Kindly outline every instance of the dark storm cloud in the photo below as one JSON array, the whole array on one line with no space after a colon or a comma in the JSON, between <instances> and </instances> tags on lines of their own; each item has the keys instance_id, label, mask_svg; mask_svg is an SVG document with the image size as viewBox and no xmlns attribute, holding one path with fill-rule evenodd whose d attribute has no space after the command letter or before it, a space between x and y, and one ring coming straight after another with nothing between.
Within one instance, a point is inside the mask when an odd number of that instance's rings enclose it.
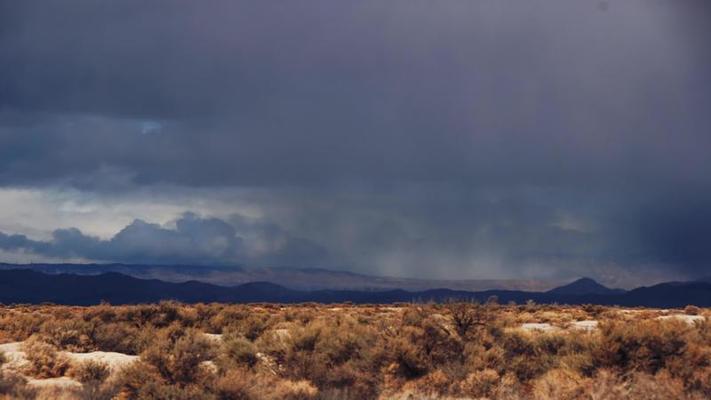
<instances>
[{"instance_id":1,"label":"dark storm cloud","mask_svg":"<svg viewBox=\"0 0 711 400\"><path fill-rule=\"evenodd\" d=\"M241 263L298 265L312 263L317 257L322 261L325 257L324 250L302 238L291 236L278 227L259 220L251 220L241 216L234 216L233 219L241 221L237 226L240 231L227 222L217 218L203 218L191 213L186 213L174 223L176 227L167 227L139 220L134 221L108 240L104 240L86 235L76 228L54 230L50 241L32 240L23 235L10 235L0 232L0 250L13 251L23 251L42 256L58 258L74 258L131 263L184 264L202 265L209 264L235 265ZM267 244L267 248L254 250L250 241L265 234L270 236L259 242L260 248Z\"/></svg>"},{"instance_id":2,"label":"dark storm cloud","mask_svg":"<svg viewBox=\"0 0 711 400\"><path fill-rule=\"evenodd\" d=\"M552 271L581 269L590 264L619 264L622 269L658 263L673 271L699 275L711 260L706 244L711 218L705 209L711 196L711 156L711 54L708 1L612 1L602 8L597 1L491 1L469 2L383 1L335 2L130 1L0 2L0 186L73 187L89 192L118 193L164 185L192 188L260 187L275 221L248 231L266 249L259 260L334 260L355 268L407 263L395 272L418 275L434 264L465 273L477 257L497 263L510 274L529 264L549 264ZM148 246L193 259L179 252L185 236L160 226L126 227ZM49 243L27 243L41 252L60 243L76 241L107 259L106 244L69 230ZM200 256L213 261L236 258L239 245L220 250L196 243ZM309 240L278 240L287 225ZM122 251L150 259L152 250L122 247ZM208 231L205 236L236 237L240 235ZM24 238L6 235L2 240L19 244Z\"/></svg>"},{"instance_id":3,"label":"dark storm cloud","mask_svg":"<svg viewBox=\"0 0 711 400\"><path fill-rule=\"evenodd\" d=\"M18 113L27 125L20 135L16 126L6 128L0 139L20 162L5 158L3 170L16 179L32 180L53 174L71 175L107 164L129 170L138 184L162 181L191 185L257 184L352 179L462 180L489 183L577 184L580 179L615 183L700 178L698 172L709 166L704 147L709 145L708 91L695 90L708 81L680 30L673 6L637 1L614 4L603 14L594 2L548 1L524 2L451 2L437 5L427 2L360 2L348 6L332 2L311 3L215 2L208 7L197 2L19 2L2 14L4 30L0 44L5 61L0 77L1 101L7 113ZM169 124L151 136L126 127L126 120ZM101 115L100 121L86 122L85 115Z\"/></svg>"}]
</instances>

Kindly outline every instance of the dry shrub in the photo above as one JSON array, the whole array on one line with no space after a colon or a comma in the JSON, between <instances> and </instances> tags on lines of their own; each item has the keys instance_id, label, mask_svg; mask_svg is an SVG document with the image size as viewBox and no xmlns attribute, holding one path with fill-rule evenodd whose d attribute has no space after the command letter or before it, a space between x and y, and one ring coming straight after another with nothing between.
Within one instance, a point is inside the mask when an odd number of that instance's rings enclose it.
<instances>
[{"instance_id":1,"label":"dry shrub","mask_svg":"<svg viewBox=\"0 0 711 400\"><path fill-rule=\"evenodd\" d=\"M312 384L304 380L294 381L279 379L273 376L258 374L242 368L238 368L227 372L226 374L218 378L215 383L215 394L218 400L310 400L317 398L319 392Z\"/></svg>"},{"instance_id":2,"label":"dry shrub","mask_svg":"<svg viewBox=\"0 0 711 400\"><path fill-rule=\"evenodd\" d=\"M219 360L219 363L223 369L228 369L237 366L245 366L249 368L253 367L258 362L257 351L257 347L250 341L244 337L238 334L226 334L223 338Z\"/></svg>"},{"instance_id":3,"label":"dry shrub","mask_svg":"<svg viewBox=\"0 0 711 400\"><path fill-rule=\"evenodd\" d=\"M641 373L633 373L628 376L622 376L611 370L605 369L601 369L590 383L590 388L586 394L588 398L599 399L616 399L649 400L657 399L661 400L674 399L701 399L704 397L699 397L685 393L682 381L672 378L667 372L662 372L656 375Z\"/></svg>"},{"instance_id":4,"label":"dry shrub","mask_svg":"<svg viewBox=\"0 0 711 400\"><path fill-rule=\"evenodd\" d=\"M419 326L404 325L396 336L387 344L390 354L399 367L399 371L402 376L409 379L419 377L439 367L449 364L461 364L464 360L464 344L457 334L451 331L440 319L430 315L422 319Z\"/></svg>"},{"instance_id":5,"label":"dry shrub","mask_svg":"<svg viewBox=\"0 0 711 400\"><path fill-rule=\"evenodd\" d=\"M282 365L285 361L286 355L290 347L292 336L293 326L289 326L289 328L272 329L263 333L254 343L259 350L261 352L268 355Z\"/></svg>"},{"instance_id":6,"label":"dry shrub","mask_svg":"<svg viewBox=\"0 0 711 400\"><path fill-rule=\"evenodd\" d=\"M36 336L32 336L31 338L24 342L23 346L28 364L25 372L30 375L39 378L50 378L63 376L69 368L71 364L67 357L62 354L52 345L44 342Z\"/></svg>"},{"instance_id":7,"label":"dry shrub","mask_svg":"<svg viewBox=\"0 0 711 400\"><path fill-rule=\"evenodd\" d=\"M496 311L498 307L495 302L489 302L485 305L481 305L477 303L467 302L456 302L454 303L448 303L446 307L450 314L455 328L460 337L464 338L476 328L491 328L494 324L496 315Z\"/></svg>"},{"instance_id":8,"label":"dry shrub","mask_svg":"<svg viewBox=\"0 0 711 400\"><path fill-rule=\"evenodd\" d=\"M599 344L593 353L596 364L608 368L616 368L623 371L639 371L654 374L665 367L668 363L678 361L686 351L692 329L682 321L674 321L644 320L629 323L613 322L601 323Z\"/></svg>"},{"instance_id":9,"label":"dry shrub","mask_svg":"<svg viewBox=\"0 0 711 400\"><path fill-rule=\"evenodd\" d=\"M260 390L260 382L256 379L255 375L242 368L238 368L229 371L224 375L218 378L215 383L215 394L219 400L251 400L256 399Z\"/></svg>"},{"instance_id":10,"label":"dry shrub","mask_svg":"<svg viewBox=\"0 0 711 400\"><path fill-rule=\"evenodd\" d=\"M629 385L630 391L630 398L637 399L683 399L688 398L687 394L684 389L684 385L682 381L672 377L668 371L662 371L655 375L640 373L634 374Z\"/></svg>"},{"instance_id":11,"label":"dry shrub","mask_svg":"<svg viewBox=\"0 0 711 400\"><path fill-rule=\"evenodd\" d=\"M8 400L15 399L24 400L35 399L36 395L36 391L26 385L26 379L16 374L10 374L2 370L2 364L6 361L1 352L0 354L0 400Z\"/></svg>"},{"instance_id":12,"label":"dry shrub","mask_svg":"<svg viewBox=\"0 0 711 400\"><path fill-rule=\"evenodd\" d=\"M141 353L148 345L155 331L151 326L137 327L130 325L125 322L110 322L112 323L99 324L93 332L92 338L96 348L102 351L116 352L135 355Z\"/></svg>"},{"instance_id":13,"label":"dry shrub","mask_svg":"<svg viewBox=\"0 0 711 400\"><path fill-rule=\"evenodd\" d=\"M271 399L278 400L276 399L293 400L312 400L317 398L318 394L318 389L309 382L305 380L294 381L283 380L278 381L273 393L271 395Z\"/></svg>"},{"instance_id":14,"label":"dry shrub","mask_svg":"<svg viewBox=\"0 0 711 400\"><path fill-rule=\"evenodd\" d=\"M105 363L89 360L76 365L73 365L67 374L83 384L92 383L102 383L108 378L111 372L109 366Z\"/></svg>"},{"instance_id":15,"label":"dry shrub","mask_svg":"<svg viewBox=\"0 0 711 400\"><path fill-rule=\"evenodd\" d=\"M528 399L648 399L711 399L711 322L658 321L658 309L626 314L612 308L597 306L569 307L530 304L525 306L476 305L468 303L386 306L320 305L242 305L210 304L184 305L168 301L161 304L113 307L106 304L94 307L34 306L0 307L0 337L4 341L22 340L33 334L26 347L33 376L58 376L66 372L84 383L82 390L51 394L57 398L86 399L246 399L250 400L313 399L361 400L403 395L421 399L455 398ZM76 350L100 350L142 355L141 360L106 380L102 366L78 365L68 371L56 348ZM600 329L591 333L572 330L553 333L524 332L516 327L522 322L546 320L565 327L567 321L589 319L600 320ZM0 376L0 398L32 398L22 379L6 374ZM222 344L204 337L200 332L223 332ZM709 310L687 307L686 312L709 316Z\"/></svg>"},{"instance_id":16,"label":"dry shrub","mask_svg":"<svg viewBox=\"0 0 711 400\"><path fill-rule=\"evenodd\" d=\"M227 326L232 326L231 327L240 325L242 320L246 318L250 313L247 309L236 305L222 308L209 316L207 323L211 331L218 332L223 332Z\"/></svg>"},{"instance_id":17,"label":"dry shrub","mask_svg":"<svg viewBox=\"0 0 711 400\"><path fill-rule=\"evenodd\" d=\"M116 381L117 388L118 393L117 398L126 400L131 399L138 399L152 387L159 387L166 384L156 367L143 361L139 361L131 364L120 370L117 376Z\"/></svg>"},{"instance_id":18,"label":"dry shrub","mask_svg":"<svg viewBox=\"0 0 711 400\"><path fill-rule=\"evenodd\" d=\"M699 307L691 305L689 305L684 308L684 310L685 314L690 315L698 315L701 313L701 309Z\"/></svg>"},{"instance_id":19,"label":"dry shrub","mask_svg":"<svg viewBox=\"0 0 711 400\"><path fill-rule=\"evenodd\" d=\"M451 393L450 387L455 383L444 371L438 369L432 372L431 372L414 382L411 386L415 388L417 392L425 394L436 395L443 395Z\"/></svg>"},{"instance_id":20,"label":"dry shrub","mask_svg":"<svg viewBox=\"0 0 711 400\"><path fill-rule=\"evenodd\" d=\"M186 384L173 384L164 378L156 367L143 361L139 361L128 366L120 371L113 384L115 395L111 399L122 400L212 400L215 398L208 389L210 383L197 381Z\"/></svg>"},{"instance_id":21,"label":"dry shrub","mask_svg":"<svg viewBox=\"0 0 711 400\"><path fill-rule=\"evenodd\" d=\"M92 333L95 328L95 324L79 319L49 319L42 324L40 331L41 336L46 342L51 344L59 349L74 352L86 352L96 350L91 340Z\"/></svg>"},{"instance_id":22,"label":"dry shrub","mask_svg":"<svg viewBox=\"0 0 711 400\"><path fill-rule=\"evenodd\" d=\"M392 355L394 358L400 375L407 379L416 378L421 376L427 373L430 367L429 363L426 356L419 346L415 345L409 338L421 335L420 331L414 327L404 327L400 336L392 340L389 346L392 351Z\"/></svg>"},{"instance_id":23,"label":"dry shrub","mask_svg":"<svg viewBox=\"0 0 711 400\"><path fill-rule=\"evenodd\" d=\"M163 378L170 383L184 385L202 381L205 377L205 369L201 368L201 363L210 360L214 355L213 343L201 333L192 329L185 329L176 324L159 331L153 342L141 355L141 359L156 367Z\"/></svg>"},{"instance_id":24,"label":"dry shrub","mask_svg":"<svg viewBox=\"0 0 711 400\"><path fill-rule=\"evenodd\" d=\"M575 372L567 369L552 369L533 382L532 397L537 400L546 400L550 399L565 400L572 400L584 398L586 393L589 388L588 380Z\"/></svg>"},{"instance_id":25,"label":"dry shrub","mask_svg":"<svg viewBox=\"0 0 711 400\"><path fill-rule=\"evenodd\" d=\"M691 365L692 370L691 374L685 375L681 375L681 379L686 382L686 386L689 391L700 394L704 398L711 398L711 366L695 367ZM711 358L707 358L705 363L708 363Z\"/></svg>"},{"instance_id":26,"label":"dry shrub","mask_svg":"<svg viewBox=\"0 0 711 400\"><path fill-rule=\"evenodd\" d=\"M332 315L313 320L304 327L295 328L286 340L287 350L283 365L284 376L296 381L304 379L314 383L322 392L338 393L337 398L343 399L354 398L371 398L376 396L381 377L379 371L385 362L382 345L378 340L378 332L372 327L360 324L357 320L349 316Z\"/></svg>"},{"instance_id":27,"label":"dry shrub","mask_svg":"<svg viewBox=\"0 0 711 400\"><path fill-rule=\"evenodd\" d=\"M485 369L469 373L463 381L459 385L459 391L464 394L477 398L486 397L490 397L494 395L500 381L500 376L497 371L490 369Z\"/></svg>"},{"instance_id":28,"label":"dry shrub","mask_svg":"<svg viewBox=\"0 0 711 400\"><path fill-rule=\"evenodd\" d=\"M27 339L33 334L38 333L43 323L47 319L47 315L31 310L27 311L23 310L12 310L0 318L0 327L6 336L9 336L12 340L21 341Z\"/></svg>"},{"instance_id":29,"label":"dry shrub","mask_svg":"<svg viewBox=\"0 0 711 400\"><path fill-rule=\"evenodd\" d=\"M237 323L233 323L228 326L230 331L234 331L241 334L251 341L253 341L260 337L262 333L268 329L274 322L270 320L270 315L263 313L254 313L248 315Z\"/></svg>"},{"instance_id":30,"label":"dry shrub","mask_svg":"<svg viewBox=\"0 0 711 400\"><path fill-rule=\"evenodd\" d=\"M504 335L502 346L505 352L506 368L510 371L515 374L518 379L523 382L536 378L555 366L558 354L565 345L565 339L561 336L553 334L539 334L515 331Z\"/></svg>"}]
</instances>

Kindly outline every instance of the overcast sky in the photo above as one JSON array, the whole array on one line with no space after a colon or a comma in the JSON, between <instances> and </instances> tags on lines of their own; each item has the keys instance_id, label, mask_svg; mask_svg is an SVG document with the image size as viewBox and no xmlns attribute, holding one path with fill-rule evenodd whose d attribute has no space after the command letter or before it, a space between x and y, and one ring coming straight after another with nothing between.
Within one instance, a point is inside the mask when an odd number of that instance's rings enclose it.
<instances>
[{"instance_id":1,"label":"overcast sky","mask_svg":"<svg viewBox=\"0 0 711 400\"><path fill-rule=\"evenodd\" d=\"M705 0L261 1L0 1L0 260L11 262L68 261L318 267L377 274L432 278L567 278L586 276L625 286L669 279L688 279L711 274L711 8Z\"/></svg>"}]
</instances>

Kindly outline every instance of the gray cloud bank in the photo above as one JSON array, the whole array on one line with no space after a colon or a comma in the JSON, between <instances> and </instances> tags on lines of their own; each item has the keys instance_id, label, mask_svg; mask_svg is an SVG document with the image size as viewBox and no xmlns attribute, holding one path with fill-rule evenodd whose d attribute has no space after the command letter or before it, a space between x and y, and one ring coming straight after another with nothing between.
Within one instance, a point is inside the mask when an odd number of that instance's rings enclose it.
<instances>
[{"instance_id":1,"label":"gray cloud bank","mask_svg":"<svg viewBox=\"0 0 711 400\"><path fill-rule=\"evenodd\" d=\"M183 191L257 188L274 229L293 232L303 240L281 239L278 251L263 232L247 246L238 222L186 216L173 229L136 221L108 241L91 238L75 230L57 230L50 242L40 242L9 234L0 237L6 249L115 261L186 262L264 262L324 264L409 275L448 275L583 274L596 268L621 274L643 274L652 266L678 276L704 275L711 261L707 238L711 237L711 156L711 22L708 2L670 0L605 2L552 0L480 2L375 1L343 2L325 1L294 2L92 1L0 1L0 187L74 188L89 194L135 196L170 185Z\"/></svg>"},{"instance_id":2,"label":"gray cloud bank","mask_svg":"<svg viewBox=\"0 0 711 400\"><path fill-rule=\"evenodd\" d=\"M138 220L134 221L107 241L82 233L78 228L60 229L53 231L51 240L46 241L29 239L26 235L0 233L0 250L13 251L24 251L38 255L55 258L64 258L145 264L229 265L244 263L271 264L282 264L296 261L300 263L311 263L324 258L323 249L297 237L292 237L274 225L237 216L232 217L235 225L217 218L203 218L191 213L186 213L169 227ZM238 235L234 225L240 227L241 233L249 238Z\"/></svg>"}]
</instances>

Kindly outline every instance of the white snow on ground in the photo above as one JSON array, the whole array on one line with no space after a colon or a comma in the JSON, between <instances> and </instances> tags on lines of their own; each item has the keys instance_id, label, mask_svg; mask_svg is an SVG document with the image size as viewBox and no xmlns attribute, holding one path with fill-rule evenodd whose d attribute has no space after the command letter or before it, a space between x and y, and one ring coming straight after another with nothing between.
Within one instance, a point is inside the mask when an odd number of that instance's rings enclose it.
<instances>
[{"instance_id":1,"label":"white snow on ground","mask_svg":"<svg viewBox=\"0 0 711 400\"><path fill-rule=\"evenodd\" d=\"M706 320L706 317L699 315L673 314L669 314L656 317L657 320L680 320L692 325L698 322L702 322ZM527 331L548 332L555 332L561 329L548 323L532 322L534 323L524 323L520 325L520 328ZM597 329L599 324L597 320L584 320L582 321L574 321L569 324L568 329L574 330L593 331ZM623 313L635 313L639 310L619 310ZM662 312L668 312L668 310L659 310Z\"/></svg>"},{"instance_id":2,"label":"white snow on ground","mask_svg":"<svg viewBox=\"0 0 711 400\"><path fill-rule=\"evenodd\" d=\"M535 323L524 323L520 325L520 328L527 331L536 332L554 332L561 331L561 327L554 326L548 323L533 322ZM598 321L592 320L585 320L583 321L575 321L570 323L567 329L573 330L594 331L598 326Z\"/></svg>"},{"instance_id":3,"label":"white snow on ground","mask_svg":"<svg viewBox=\"0 0 711 400\"><path fill-rule=\"evenodd\" d=\"M560 329L556 327L555 327L548 323L524 323L521 325L521 329L529 331L540 331L545 332L556 331Z\"/></svg>"},{"instance_id":4,"label":"white snow on ground","mask_svg":"<svg viewBox=\"0 0 711 400\"><path fill-rule=\"evenodd\" d=\"M0 344L0 352L4 354L8 362L2 365L2 370L8 372L22 375L22 371L27 363L25 353L22 349L23 342L14 342L10 343ZM61 389L80 388L82 384L68 377L51 378L43 379L39 379L28 377L27 382L29 386L43 389L56 387Z\"/></svg>"},{"instance_id":5,"label":"white snow on ground","mask_svg":"<svg viewBox=\"0 0 711 400\"><path fill-rule=\"evenodd\" d=\"M657 317L657 319L662 320L668 320L675 319L684 321L690 325L694 325L697 321L701 322L705 321L705 317L700 315L673 314L669 315Z\"/></svg>"},{"instance_id":6,"label":"white snow on ground","mask_svg":"<svg viewBox=\"0 0 711 400\"><path fill-rule=\"evenodd\" d=\"M580 330L591 331L597 329L598 325L598 321L594 320L586 320L582 321L576 321L571 323L571 328Z\"/></svg>"},{"instance_id":7,"label":"white snow on ground","mask_svg":"<svg viewBox=\"0 0 711 400\"><path fill-rule=\"evenodd\" d=\"M218 368L214 361L208 360L209 361L204 361L200 363L201 366L208 371L213 372L211 373L216 373L218 372Z\"/></svg>"},{"instance_id":8,"label":"white snow on ground","mask_svg":"<svg viewBox=\"0 0 711 400\"><path fill-rule=\"evenodd\" d=\"M83 386L81 383L71 378L67 377L59 377L55 378L38 379L32 378L27 380L27 384L34 387L39 388L57 387L64 389L72 389L74 388L79 389Z\"/></svg>"},{"instance_id":9,"label":"white snow on ground","mask_svg":"<svg viewBox=\"0 0 711 400\"><path fill-rule=\"evenodd\" d=\"M63 351L61 353L67 356L73 363L81 363L90 360L107 364L112 371L117 370L137 360L139 356L123 354L124 353L106 352L99 351L88 353L75 353ZM3 369L19 371L27 363L25 353L22 349L23 342L13 342L11 343L0 344L0 352L3 352L8 361L7 363L3 365Z\"/></svg>"},{"instance_id":10,"label":"white snow on ground","mask_svg":"<svg viewBox=\"0 0 711 400\"><path fill-rule=\"evenodd\" d=\"M0 344L0 353L4 354L7 361L2 367L3 370L20 370L27 362L25 358L25 354L22 350L22 342L13 342L11 343Z\"/></svg>"},{"instance_id":11,"label":"white snow on ground","mask_svg":"<svg viewBox=\"0 0 711 400\"><path fill-rule=\"evenodd\" d=\"M90 360L105 363L113 373L135 361L140 357L137 356L111 352L71 353L73 352L60 352L65 355L74 363L81 363ZM2 370L22 375L24 367L27 363L25 352L22 349L23 342L14 342L10 343L0 344L0 352L4 354L8 362L2 365ZM57 388L62 390L69 389L81 388L81 383L68 377L62 377L42 379L27 377L28 385L38 388L43 389Z\"/></svg>"},{"instance_id":12,"label":"white snow on ground","mask_svg":"<svg viewBox=\"0 0 711 400\"><path fill-rule=\"evenodd\" d=\"M74 363L80 363L88 361L93 361L103 363L105 364L114 372L138 360L139 356L113 352L109 352L95 351L97 352L85 353L81 353L61 352L64 354Z\"/></svg>"},{"instance_id":13,"label":"white snow on ground","mask_svg":"<svg viewBox=\"0 0 711 400\"><path fill-rule=\"evenodd\" d=\"M203 335L209 339L213 340L217 342L221 341L223 336L222 334L218 334L204 333Z\"/></svg>"}]
</instances>

